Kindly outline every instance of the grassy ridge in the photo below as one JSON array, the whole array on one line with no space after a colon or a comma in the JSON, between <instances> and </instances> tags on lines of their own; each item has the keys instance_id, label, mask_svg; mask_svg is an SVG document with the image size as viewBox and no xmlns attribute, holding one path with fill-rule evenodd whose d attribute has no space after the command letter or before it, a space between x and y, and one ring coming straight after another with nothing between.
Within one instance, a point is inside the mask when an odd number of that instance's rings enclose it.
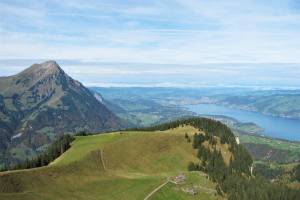
<instances>
[{"instance_id":1,"label":"grassy ridge","mask_svg":"<svg viewBox=\"0 0 300 200\"><path fill-rule=\"evenodd\" d=\"M81 137L77 137L69 150L56 160L49 166L44 168L7 173L0 173L0 199L23 199L27 200L43 199L47 200L54 199L108 199L106 200L115 199L143 199L154 189L167 180L167 177L175 176L180 172L186 172L189 180L195 179L194 175L190 175L187 171L187 166L189 162L197 159L196 153L191 144L184 139L185 132L192 136L197 130L189 125L171 130L146 132L138 131L119 132L92 136ZM193 198L181 191L177 191L185 199L204 199L209 196L213 199L217 198L213 195L205 192L198 194ZM172 185L167 185L166 190L162 190L164 199L173 199L173 192ZM200 185L205 183L206 187L214 190L214 184L203 177L198 177L196 183ZM159 199L162 194L158 193L158 196L153 196L152 199ZM167 190L171 187L170 191Z\"/></svg>"}]
</instances>

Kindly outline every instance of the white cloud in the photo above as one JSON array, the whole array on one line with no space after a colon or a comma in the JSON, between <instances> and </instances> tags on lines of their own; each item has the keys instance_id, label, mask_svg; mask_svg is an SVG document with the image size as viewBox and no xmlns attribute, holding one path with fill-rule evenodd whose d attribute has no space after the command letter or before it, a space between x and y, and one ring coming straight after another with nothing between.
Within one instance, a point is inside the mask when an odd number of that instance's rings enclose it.
<instances>
[{"instance_id":1,"label":"white cloud","mask_svg":"<svg viewBox=\"0 0 300 200\"><path fill-rule=\"evenodd\" d=\"M289 5L286 1L275 1L266 5L266 1L211 1L183 0L163 1L140 2L104 1L50 1L46 2L30 1L24 6L8 3L2 3L0 8L2 21L0 25L0 39L1 45L0 58L31 58L74 59L93 59L110 62L170 63L185 64L237 62L300 62L300 40L299 36L300 28L300 14L291 11Z\"/></svg>"}]
</instances>

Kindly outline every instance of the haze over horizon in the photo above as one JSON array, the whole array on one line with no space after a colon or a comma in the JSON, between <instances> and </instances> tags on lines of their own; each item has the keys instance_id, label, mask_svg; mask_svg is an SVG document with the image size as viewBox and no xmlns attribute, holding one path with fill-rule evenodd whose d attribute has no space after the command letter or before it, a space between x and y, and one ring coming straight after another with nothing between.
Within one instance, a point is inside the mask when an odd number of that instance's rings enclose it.
<instances>
[{"instance_id":1,"label":"haze over horizon","mask_svg":"<svg viewBox=\"0 0 300 200\"><path fill-rule=\"evenodd\" d=\"M87 85L106 86L124 86L129 85L148 86L172 86L176 87L213 85L279 87L300 87L300 36L300 3L296 0L275 0L271 2L267 0L254 1L246 0L236 2L225 0L213 1L185 0L125 1L88 0L44 1L30 0L25 2L2 0L0 4L0 41L1 45L0 54L0 77L14 74L36 62L42 62L50 59L57 60L63 69L72 76Z\"/></svg>"},{"instance_id":2,"label":"haze over horizon","mask_svg":"<svg viewBox=\"0 0 300 200\"><path fill-rule=\"evenodd\" d=\"M115 87L173 87L186 88L209 87L239 87L259 89L300 89L300 84L299 80L300 74L300 64L270 64L266 63L262 64L245 63L235 64L225 64L223 63L191 65L161 64L133 63L108 63L92 61L68 60L57 60L58 63L66 73L83 83L86 86ZM47 60L0 60L0 76L7 76L16 74L35 63L40 63Z\"/></svg>"}]
</instances>

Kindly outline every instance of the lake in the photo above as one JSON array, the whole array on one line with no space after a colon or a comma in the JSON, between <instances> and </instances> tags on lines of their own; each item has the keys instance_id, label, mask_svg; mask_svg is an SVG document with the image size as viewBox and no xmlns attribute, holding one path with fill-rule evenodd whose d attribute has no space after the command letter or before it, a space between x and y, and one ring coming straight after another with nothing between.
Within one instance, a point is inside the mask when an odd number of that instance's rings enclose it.
<instances>
[{"instance_id":1,"label":"lake","mask_svg":"<svg viewBox=\"0 0 300 200\"><path fill-rule=\"evenodd\" d=\"M280 138L290 140L296 141L300 141L300 120L277 117L270 116L255 112L240 110L241 109L229 108L224 106L212 104L200 104L196 105L189 105L185 107L189 110L198 114L213 115L222 115L234 118L241 122L252 122L258 125L264 129L264 135L276 138Z\"/></svg>"}]
</instances>

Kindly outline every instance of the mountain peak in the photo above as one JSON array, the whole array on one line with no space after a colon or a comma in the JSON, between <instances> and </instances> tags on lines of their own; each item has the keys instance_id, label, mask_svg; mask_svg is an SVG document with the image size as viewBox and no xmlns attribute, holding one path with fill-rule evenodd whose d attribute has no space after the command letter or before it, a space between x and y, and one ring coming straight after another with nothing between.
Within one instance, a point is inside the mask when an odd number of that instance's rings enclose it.
<instances>
[{"instance_id":1,"label":"mountain peak","mask_svg":"<svg viewBox=\"0 0 300 200\"><path fill-rule=\"evenodd\" d=\"M45 62L37 65L39 66L37 67L41 68L47 72L50 73L63 72L63 71L57 63L57 62L53 60L50 60Z\"/></svg>"},{"instance_id":2,"label":"mountain peak","mask_svg":"<svg viewBox=\"0 0 300 200\"><path fill-rule=\"evenodd\" d=\"M56 61L54 60L50 60L46 61L40 64L41 66L51 68L60 68Z\"/></svg>"},{"instance_id":3,"label":"mountain peak","mask_svg":"<svg viewBox=\"0 0 300 200\"><path fill-rule=\"evenodd\" d=\"M33 65L22 72L19 74L23 74L28 76L29 74L33 76L37 76L37 78L42 76L45 75L63 74L64 74L64 72L57 63L57 62L53 60L49 60L49 61L44 62L40 64L33 64Z\"/></svg>"}]
</instances>

